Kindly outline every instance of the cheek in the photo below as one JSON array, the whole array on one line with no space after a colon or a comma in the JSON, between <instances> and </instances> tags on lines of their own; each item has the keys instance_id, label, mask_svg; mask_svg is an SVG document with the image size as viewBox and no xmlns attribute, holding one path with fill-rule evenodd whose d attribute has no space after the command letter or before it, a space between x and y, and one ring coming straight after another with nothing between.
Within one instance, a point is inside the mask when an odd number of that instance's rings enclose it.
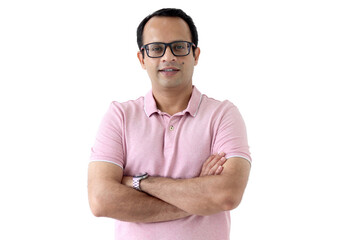
<instances>
[{"instance_id":1,"label":"cheek","mask_svg":"<svg viewBox=\"0 0 360 240\"><path fill-rule=\"evenodd\" d=\"M157 65L151 62L146 62L145 67L146 65L146 70L149 72L155 72L153 71L157 70Z\"/></svg>"}]
</instances>

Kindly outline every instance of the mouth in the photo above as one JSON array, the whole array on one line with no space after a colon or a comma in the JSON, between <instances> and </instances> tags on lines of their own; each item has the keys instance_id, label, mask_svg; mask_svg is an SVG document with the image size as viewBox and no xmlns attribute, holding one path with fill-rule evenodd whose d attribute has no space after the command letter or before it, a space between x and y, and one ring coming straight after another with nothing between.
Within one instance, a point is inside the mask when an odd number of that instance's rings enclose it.
<instances>
[{"instance_id":1,"label":"mouth","mask_svg":"<svg viewBox=\"0 0 360 240\"><path fill-rule=\"evenodd\" d=\"M159 72L162 76L167 78L176 76L177 74L177 73L181 70L175 67L164 67L166 68L161 68L159 71Z\"/></svg>"},{"instance_id":2,"label":"mouth","mask_svg":"<svg viewBox=\"0 0 360 240\"><path fill-rule=\"evenodd\" d=\"M167 73L171 73L181 71L177 68L171 67L165 67L167 68L163 68L159 70L160 72Z\"/></svg>"}]
</instances>

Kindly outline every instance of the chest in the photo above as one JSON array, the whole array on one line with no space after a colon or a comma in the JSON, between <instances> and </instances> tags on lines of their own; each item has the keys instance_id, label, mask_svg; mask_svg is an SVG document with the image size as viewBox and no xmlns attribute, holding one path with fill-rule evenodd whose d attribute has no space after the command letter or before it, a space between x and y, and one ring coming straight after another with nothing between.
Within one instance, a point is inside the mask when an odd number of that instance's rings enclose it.
<instances>
[{"instance_id":1,"label":"chest","mask_svg":"<svg viewBox=\"0 0 360 240\"><path fill-rule=\"evenodd\" d=\"M145 121L141 121L141 124L135 120L126 122L125 134L126 150L125 175L133 175L142 172L147 172L153 176L157 176L177 178L188 178L195 177L199 175L204 162L210 155L212 151L213 129L210 122L205 121L186 115L169 117L169 118L157 115L149 118Z\"/></svg>"}]
</instances>

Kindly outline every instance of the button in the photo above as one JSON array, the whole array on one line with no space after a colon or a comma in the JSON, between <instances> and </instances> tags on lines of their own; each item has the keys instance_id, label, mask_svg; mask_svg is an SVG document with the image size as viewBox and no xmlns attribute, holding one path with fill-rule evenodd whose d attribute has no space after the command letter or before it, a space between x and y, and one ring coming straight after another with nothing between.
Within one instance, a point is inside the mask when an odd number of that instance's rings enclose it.
<instances>
[{"instance_id":1,"label":"button","mask_svg":"<svg viewBox=\"0 0 360 240\"><path fill-rule=\"evenodd\" d=\"M174 126L172 125L169 127L170 131L173 131L174 130Z\"/></svg>"}]
</instances>

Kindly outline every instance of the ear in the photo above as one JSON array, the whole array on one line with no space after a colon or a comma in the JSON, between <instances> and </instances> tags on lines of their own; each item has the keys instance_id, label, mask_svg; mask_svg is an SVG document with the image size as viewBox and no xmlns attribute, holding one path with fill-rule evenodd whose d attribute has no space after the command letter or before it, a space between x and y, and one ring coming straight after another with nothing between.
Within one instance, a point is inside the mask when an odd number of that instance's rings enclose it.
<instances>
[{"instance_id":1,"label":"ear","mask_svg":"<svg viewBox=\"0 0 360 240\"><path fill-rule=\"evenodd\" d=\"M141 51L138 51L137 54L137 56L141 65L143 69L146 69L145 62L144 64L144 59L143 55Z\"/></svg>"},{"instance_id":2,"label":"ear","mask_svg":"<svg viewBox=\"0 0 360 240\"><path fill-rule=\"evenodd\" d=\"M195 65L194 63L195 67L198 63L200 53L200 49L198 46L195 50Z\"/></svg>"}]
</instances>

